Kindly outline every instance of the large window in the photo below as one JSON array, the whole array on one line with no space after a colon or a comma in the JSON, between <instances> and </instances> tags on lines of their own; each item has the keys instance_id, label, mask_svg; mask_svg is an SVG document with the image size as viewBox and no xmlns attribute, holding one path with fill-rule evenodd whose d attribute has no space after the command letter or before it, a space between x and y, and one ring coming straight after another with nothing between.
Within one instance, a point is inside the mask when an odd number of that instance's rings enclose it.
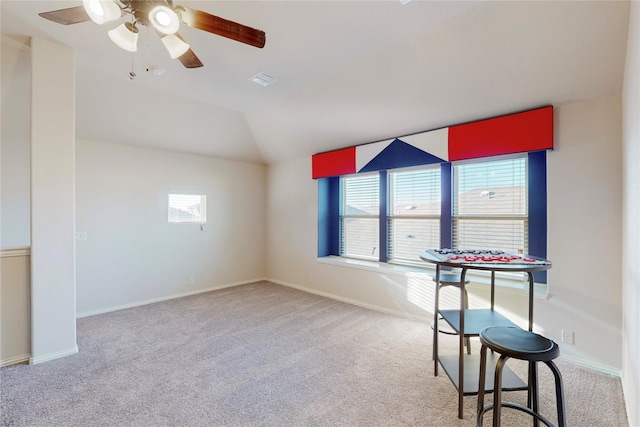
<instances>
[{"instance_id":1,"label":"large window","mask_svg":"<svg viewBox=\"0 0 640 427\"><path fill-rule=\"evenodd\" d=\"M319 232L318 248L319 256L336 255L346 257L397 263L421 262L419 253L429 248L448 247L462 249L497 249L546 257L546 153L541 151L508 157L484 159L480 161L436 164L405 170L393 170L319 180ZM546 274L537 274L536 281L546 283Z\"/></svg>"},{"instance_id":2,"label":"large window","mask_svg":"<svg viewBox=\"0 0 640 427\"><path fill-rule=\"evenodd\" d=\"M528 224L527 157L515 158L453 165L454 190L453 195L453 247L460 249L480 249L487 248L516 253L528 253Z\"/></svg>"},{"instance_id":3,"label":"large window","mask_svg":"<svg viewBox=\"0 0 640 427\"><path fill-rule=\"evenodd\" d=\"M378 259L380 247L379 242L379 212L380 208L379 185L379 177L377 173L372 175L345 177L341 181L340 244L340 254L349 257L371 259Z\"/></svg>"},{"instance_id":4,"label":"large window","mask_svg":"<svg viewBox=\"0 0 640 427\"><path fill-rule=\"evenodd\" d=\"M389 206L388 219L389 223L388 244L388 258L392 261L417 261L419 253L426 248L439 247L440 243L441 187L440 182L440 167L438 166L421 170L403 171L389 173Z\"/></svg>"}]
</instances>

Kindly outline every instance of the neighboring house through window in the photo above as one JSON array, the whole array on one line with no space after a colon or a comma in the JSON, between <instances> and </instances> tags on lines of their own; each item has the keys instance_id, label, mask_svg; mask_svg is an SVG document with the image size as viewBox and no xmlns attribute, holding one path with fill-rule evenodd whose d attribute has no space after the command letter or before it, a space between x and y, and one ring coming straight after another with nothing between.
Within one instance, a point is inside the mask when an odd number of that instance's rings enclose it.
<instances>
[{"instance_id":1,"label":"neighboring house through window","mask_svg":"<svg viewBox=\"0 0 640 427\"><path fill-rule=\"evenodd\" d=\"M169 193L168 198L168 223L196 223L201 225L206 223L206 195L202 194Z\"/></svg>"},{"instance_id":2,"label":"neighboring house through window","mask_svg":"<svg viewBox=\"0 0 640 427\"><path fill-rule=\"evenodd\" d=\"M534 248L546 247L546 218L534 218L530 221L530 202L535 200L538 205L534 213L546 212L546 180L538 180L539 174L528 173L546 169L546 156L544 152L441 165L429 165L418 169L381 171L360 175L348 175L333 179L339 179L339 234L335 238L339 239L338 252L332 255L383 262L406 263L420 262L419 254L426 249L444 247L460 249L492 249L515 253L545 256L544 252L533 253L529 245L530 240L534 242Z\"/></svg>"}]
</instances>

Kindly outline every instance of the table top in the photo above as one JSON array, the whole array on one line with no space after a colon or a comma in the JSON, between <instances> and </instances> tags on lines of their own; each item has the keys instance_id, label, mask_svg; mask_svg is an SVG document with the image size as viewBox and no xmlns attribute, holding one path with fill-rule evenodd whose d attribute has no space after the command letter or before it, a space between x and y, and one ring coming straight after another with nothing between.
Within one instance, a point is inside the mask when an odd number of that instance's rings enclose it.
<instances>
[{"instance_id":1,"label":"table top","mask_svg":"<svg viewBox=\"0 0 640 427\"><path fill-rule=\"evenodd\" d=\"M465 257L466 251L457 251L449 249L429 249L420 253L420 258L424 261L443 266L458 268L492 271L517 272L532 272L548 270L552 267L551 261L540 257L525 255L512 255L501 251L479 250L469 251L473 256ZM500 257L508 257L513 256L518 257L510 262L500 261ZM491 257L496 258L491 261Z\"/></svg>"}]
</instances>

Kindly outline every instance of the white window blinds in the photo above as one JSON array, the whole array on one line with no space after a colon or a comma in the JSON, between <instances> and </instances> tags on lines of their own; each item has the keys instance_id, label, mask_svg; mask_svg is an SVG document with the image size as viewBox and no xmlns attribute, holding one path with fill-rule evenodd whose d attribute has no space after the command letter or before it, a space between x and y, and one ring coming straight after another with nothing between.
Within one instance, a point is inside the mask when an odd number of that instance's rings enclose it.
<instances>
[{"instance_id":1,"label":"white window blinds","mask_svg":"<svg viewBox=\"0 0 640 427\"><path fill-rule=\"evenodd\" d=\"M379 174L361 176L345 177L341 179L341 205L340 254L343 256L368 259L377 259L379 247L379 211L380 207L379 192Z\"/></svg>"},{"instance_id":2,"label":"white window blinds","mask_svg":"<svg viewBox=\"0 0 640 427\"><path fill-rule=\"evenodd\" d=\"M440 214L441 210L440 181L440 168L436 167L425 170L397 172L389 173L390 193L388 247L389 259L393 261L420 261L419 254L426 248L436 248L440 246Z\"/></svg>"},{"instance_id":3,"label":"white window blinds","mask_svg":"<svg viewBox=\"0 0 640 427\"><path fill-rule=\"evenodd\" d=\"M202 224L206 223L206 195L200 194L182 194L170 193L168 197L168 221L171 223L195 223Z\"/></svg>"},{"instance_id":4,"label":"white window blinds","mask_svg":"<svg viewBox=\"0 0 640 427\"><path fill-rule=\"evenodd\" d=\"M486 162L482 162L454 165L453 224L453 247L461 249L489 249L502 250L515 253L527 253L528 245L527 239L528 231L527 192L527 157L519 157Z\"/></svg>"}]
</instances>

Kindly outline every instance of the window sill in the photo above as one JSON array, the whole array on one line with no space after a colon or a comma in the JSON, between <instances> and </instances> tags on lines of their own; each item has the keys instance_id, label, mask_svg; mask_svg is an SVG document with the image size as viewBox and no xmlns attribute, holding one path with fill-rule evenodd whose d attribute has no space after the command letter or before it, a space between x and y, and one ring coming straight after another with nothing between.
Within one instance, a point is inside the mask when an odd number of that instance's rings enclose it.
<instances>
[{"instance_id":1,"label":"window sill","mask_svg":"<svg viewBox=\"0 0 640 427\"><path fill-rule=\"evenodd\" d=\"M334 256L316 258L319 263L357 269L379 273L391 274L405 277L416 274L423 275L430 280L435 276L435 266L425 262L423 266L420 262L403 264L386 263ZM528 296L528 284L522 281L500 277L496 277L496 288L498 292L524 296ZM484 289L491 284L491 280L490 273L476 271L469 269L466 276L470 282L467 286L470 289ZM549 299L548 288L546 284L534 283L534 297L541 299Z\"/></svg>"}]
</instances>

